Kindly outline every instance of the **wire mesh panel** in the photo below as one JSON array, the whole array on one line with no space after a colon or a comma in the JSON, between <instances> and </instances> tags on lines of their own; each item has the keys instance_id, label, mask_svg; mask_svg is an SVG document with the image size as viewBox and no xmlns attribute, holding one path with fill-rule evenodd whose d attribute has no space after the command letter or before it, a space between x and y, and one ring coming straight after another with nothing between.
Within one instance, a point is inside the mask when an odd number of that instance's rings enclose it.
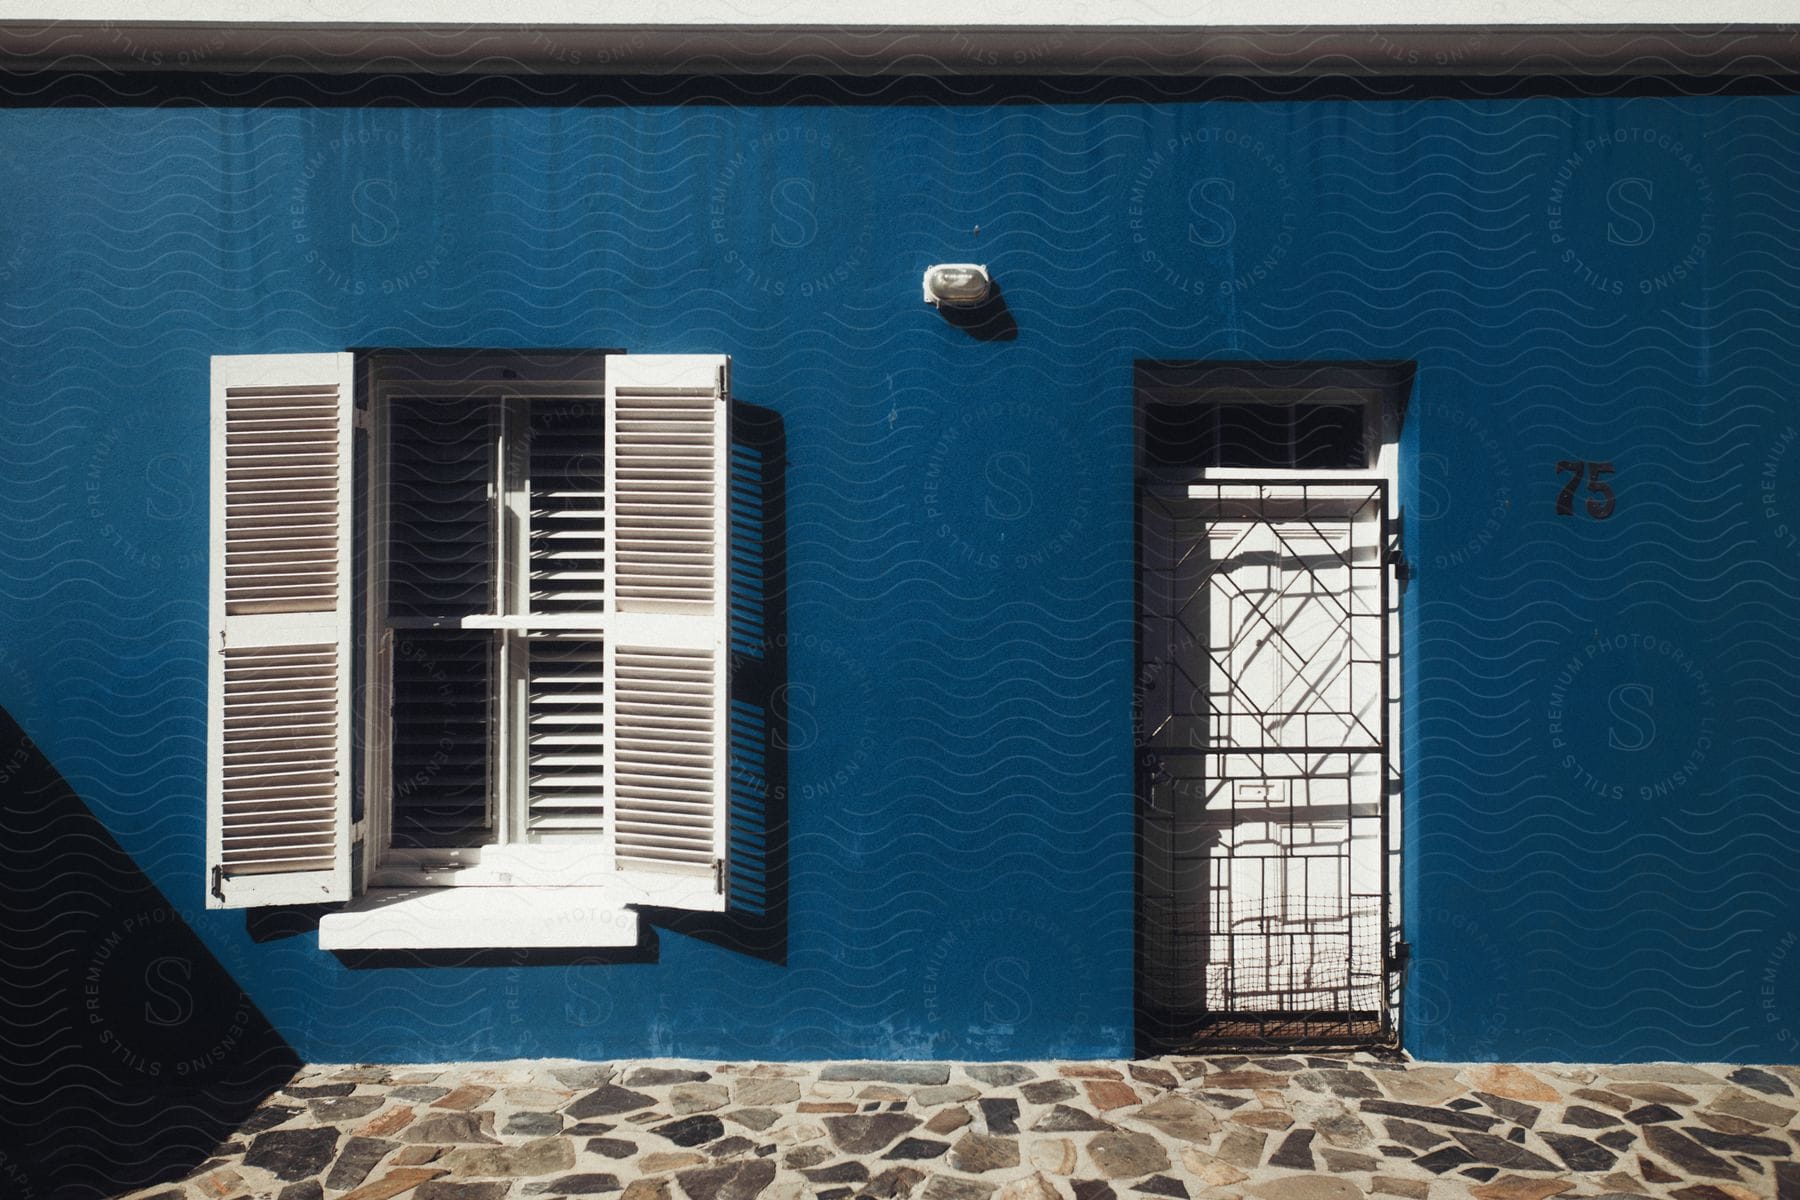
<instances>
[{"instance_id":1,"label":"wire mesh panel","mask_svg":"<svg viewBox=\"0 0 1800 1200\"><path fill-rule=\"evenodd\" d=\"M1385 492L1381 482L1217 483L1147 491L1143 501L1144 674L1140 694L1143 760L1140 1002L1151 1042L1167 1046L1200 1040L1349 1042L1373 1040L1387 1029L1383 820L1387 773L1388 627Z\"/></svg>"}]
</instances>

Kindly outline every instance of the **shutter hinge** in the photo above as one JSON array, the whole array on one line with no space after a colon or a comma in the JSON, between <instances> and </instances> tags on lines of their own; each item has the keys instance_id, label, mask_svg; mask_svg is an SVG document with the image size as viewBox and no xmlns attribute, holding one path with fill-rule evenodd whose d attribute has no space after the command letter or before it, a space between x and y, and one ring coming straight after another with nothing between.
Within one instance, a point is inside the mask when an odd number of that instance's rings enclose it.
<instances>
[{"instance_id":1,"label":"shutter hinge","mask_svg":"<svg viewBox=\"0 0 1800 1200\"><path fill-rule=\"evenodd\" d=\"M714 887L716 893L723 894L725 890L725 860L721 858L715 858L713 865Z\"/></svg>"},{"instance_id":2,"label":"shutter hinge","mask_svg":"<svg viewBox=\"0 0 1800 1200\"><path fill-rule=\"evenodd\" d=\"M366 431L372 428L372 417L369 409L362 407L358 407L353 410L353 428Z\"/></svg>"},{"instance_id":3,"label":"shutter hinge","mask_svg":"<svg viewBox=\"0 0 1800 1200\"><path fill-rule=\"evenodd\" d=\"M719 399L723 401L727 398L729 389L728 364L723 362L718 365L716 372L716 389Z\"/></svg>"},{"instance_id":4,"label":"shutter hinge","mask_svg":"<svg viewBox=\"0 0 1800 1200\"><path fill-rule=\"evenodd\" d=\"M216 863L211 869L211 894L221 901L225 900L222 883L223 877L222 865Z\"/></svg>"}]
</instances>

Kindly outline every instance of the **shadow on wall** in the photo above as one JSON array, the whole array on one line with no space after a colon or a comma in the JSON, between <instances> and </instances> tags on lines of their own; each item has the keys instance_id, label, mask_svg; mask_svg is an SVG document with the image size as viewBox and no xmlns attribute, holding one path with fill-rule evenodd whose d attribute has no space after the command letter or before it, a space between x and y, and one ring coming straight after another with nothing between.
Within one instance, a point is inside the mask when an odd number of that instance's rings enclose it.
<instances>
[{"instance_id":1,"label":"shadow on wall","mask_svg":"<svg viewBox=\"0 0 1800 1200\"><path fill-rule=\"evenodd\" d=\"M187 923L192 914L176 909L145 876L11 717L0 711L0 795L5 795L0 860L0 1121L7 1133L0 1151L0 1193L11 1198L109 1196L186 1176L298 1067L298 1058Z\"/></svg>"},{"instance_id":2,"label":"shadow on wall","mask_svg":"<svg viewBox=\"0 0 1800 1200\"><path fill-rule=\"evenodd\" d=\"M940 317L949 325L961 329L976 341L1015 341L1019 333L1017 323L999 285L994 283L986 300L972 307L942 306L938 309Z\"/></svg>"},{"instance_id":3,"label":"shadow on wall","mask_svg":"<svg viewBox=\"0 0 1800 1200\"><path fill-rule=\"evenodd\" d=\"M729 911L718 914L643 907L638 945L616 949L471 950L336 952L350 968L472 967L525 965L574 966L656 962L661 928L774 963L785 964L788 952L788 745L786 691L789 670L786 579L785 426L774 410L734 400L730 496L731 696L730 700L731 776L729 843ZM246 909L246 925L254 941L263 942L317 930L320 918L336 906L312 905Z\"/></svg>"},{"instance_id":4,"label":"shadow on wall","mask_svg":"<svg viewBox=\"0 0 1800 1200\"><path fill-rule=\"evenodd\" d=\"M230 77L229 103L256 108L356 108L405 106L511 108L530 106L626 107L651 103L685 108L877 103L887 106L1001 105L1034 106L1064 103L1161 104L1235 100L1253 102L1346 101L1394 98L1396 77L1350 73L1269 77L1220 75L891 75L876 73L840 76L797 74L736 78L714 74L666 75L400 73L359 75L355 87L321 86L318 75L258 72ZM1548 71L1526 75L1422 74L1403 78L1408 98L1495 100L1527 98L1714 96L1783 94L1792 87L1784 75L1568 75ZM120 104L117 75L69 72L22 72L0 79L0 107L114 108ZM134 98L145 107L220 103L220 75L201 71L145 71L133 73Z\"/></svg>"},{"instance_id":5,"label":"shadow on wall","mask_svg":"<svg viewBox=\"0 0 1800 1200\"><path fill-rule=\"evenodd\" d=\"M731 752L728 912L718 914L656 909L642 909L646 927L652 924L776 964L786 964L788 952L789 798L787 703L789 672L787 605L786 437L781 416L770 409L734 400L730 490Z\"/></svg>"}]
</instances>

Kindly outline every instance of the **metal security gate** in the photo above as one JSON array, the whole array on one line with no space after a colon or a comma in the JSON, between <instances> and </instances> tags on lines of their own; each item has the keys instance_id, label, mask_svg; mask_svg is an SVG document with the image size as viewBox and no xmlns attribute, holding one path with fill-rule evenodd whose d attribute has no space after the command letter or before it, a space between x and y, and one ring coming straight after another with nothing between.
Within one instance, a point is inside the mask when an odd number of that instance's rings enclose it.
<instances>
[{"instance_id":1,"label":"metal security gate","mask_svg":"<svg viewBox=\"0 0 1800 1200\"><path fill-rule=\"evenodd\" d=\"M1140 649L1140 1018L1146 1042L1159 1049L1194 1044L1364 1044L1385 1040L1391 1031L1387 829L1390 661L1388 513L1385 481L1305 478L1145 487L1140 518L1143 624Z\"/></svg>"}]
</instances>

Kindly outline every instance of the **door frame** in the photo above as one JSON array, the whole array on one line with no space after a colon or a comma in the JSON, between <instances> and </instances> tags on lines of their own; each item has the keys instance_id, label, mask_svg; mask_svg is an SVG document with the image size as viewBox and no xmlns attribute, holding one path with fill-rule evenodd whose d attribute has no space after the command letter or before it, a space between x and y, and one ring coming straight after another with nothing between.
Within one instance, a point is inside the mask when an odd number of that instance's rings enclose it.
<instances>
[{"instance_id":1,"label":"door frame","mask_svg":"<svg viewBox=\"0 0 1800 1200\"><path fill-rule=\"evenodd\" d=\"M1398 502L1399 437L1416 370L1412 362L1280 362L1185 360L1138 360L1134 374L1134 485L1133 489L1134 689L1134 969L1137 1052L1154 1053L1185 1049L1281 1049L1308 1046L1391 1048L1399 1044L1403 971L1406 958L1400 886L1402 791L1400 609L1407 576L1399 550L1404 516ZM1184 1036L1168 1014L1151 1010L1146 995L1146 868L1149 862L1147 807L1159 756L1148 747L1144 724L1144 683L1153 665L1146 660L1145 500L1148 493L1201 484L1324 484L1333 482L1367 484L1381 493L1381 656L1385 665L1379 709L1382 756L1378 825L1380 1011L1376 1020L1361 1028L1346 1020L1337 1029L1263 1019L1251 1022L1218 1021L1210 1031L1198 1026ZM1348 399L1366 401L1362 464L1346 468L1312 469L1149 463L1146 452L1147 409L1215 399L1226 393L1258 393L1317 394L1339 404Z\"/></svg>"}]
</instances>

